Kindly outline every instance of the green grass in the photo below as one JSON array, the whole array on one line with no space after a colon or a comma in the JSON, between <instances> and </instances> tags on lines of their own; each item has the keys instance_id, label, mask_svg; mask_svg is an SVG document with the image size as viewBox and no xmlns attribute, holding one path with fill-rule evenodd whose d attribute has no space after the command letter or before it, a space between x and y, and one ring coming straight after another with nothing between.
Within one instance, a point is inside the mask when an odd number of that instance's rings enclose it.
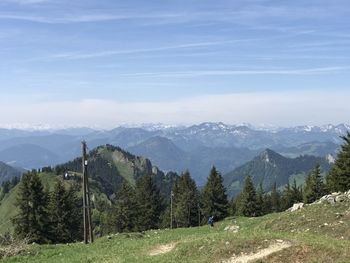
<instances>
[{"instance_id":1,"label":"green grass","mask_svg":"<svg viewBox=\"0 0 350 263\"><path fill-rule=\"evenodd\" d=\"M113 235L110 239L104 237L99 239L93 244L86 245L79 243L67 245L32 245L30 249L22 255L6 259L2 262L147 262L219 262L224 259L230 258L233 254L256 252L260 249L266 247L277 239L286 240L292 242L292 247L271 255L258 262L350 262L350 214L349 203L342 203L334 206L321 204L309 206L302 210L293 213L287 212L271 214L263 217L255 218L229 218L224 221L216 223L214 229L206 226L184 229L149 231L143 234L137 233ZM150 256L148 252L163 244L176 244L175 249L162 255ZM229 232L224 230L225 227L233 224L240 226L238 233Z\"/></svg>"}]
</instances>

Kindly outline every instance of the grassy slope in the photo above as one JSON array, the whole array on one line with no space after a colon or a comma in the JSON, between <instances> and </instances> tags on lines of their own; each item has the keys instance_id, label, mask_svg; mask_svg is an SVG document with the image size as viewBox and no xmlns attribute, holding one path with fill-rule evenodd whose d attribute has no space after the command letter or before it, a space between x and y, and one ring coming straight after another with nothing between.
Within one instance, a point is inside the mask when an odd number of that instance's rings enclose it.
<instances>
[{"instance_id":1,"label":"grassy slope","mask_svg":"<svg viewBox=\"0 0 350 263\"><path fill-rule=\"evenodd\" d=\"M15 204L20 184L19 184L13 189L12 189L10 193L6 195L4 199L1 201L0 208L0 234L4 234L6 232L13 232L13 226L11 222L11 218L12 218L19 212ZM41 173L40 177L45 188L52 191L59 177L58 177L53 174ZM95 200L103 200L108 203L109 202L107 196L98 189L96 182L90 179L90 190L92 194L92 198ZM74 182L69 180L65 180L64 184L67 188ZM81 191L77 194L82 195ZM79 176L79 173L74 173Z\"/></svg>"},{"instance_id":2,"label":"grassy slope","mask_svg":"<svg viewBox=\"0 0 350 263\"><path fill-rule=\"evenodd\" d=\"M13 218L18 212L16 205L15 206L18 190L19 192L19 184L9 192L1 202L0 209L0 234L2 234L6 232L11 232L13 231L13 227L11 222L11 218ZM51 191L56 181L56 177L46 173L43 173L40 175L43 183L44 187L49 187Z\"/></svg>"},{"instance_id":3,"label":"grassy slope","mask_svg":"<svg viewBox=\"0 0 350 263\"><path fill-rule=\"evenodd\" d=\"M100 148L99 150L99 154L100 154L107 160L112 164L114 164L117 168L119 172L120 175L124 177L124 179L128 181L131 185L135 185L135 180L134 176L133 169L128 163L123 163L119 161L118 160L118 153L115 152L113 153L109 151L105 148Z\"/></svg>"},{"instance_id":4,"label":"grassy slope","mask_svg":"<svg viewBox=\"0 0 350 263\"><path fill-rule=\"evenodd\" d=\"M242 218L230 219L217 223L213 229L206 226L196 228L154 231L149 231L144 234L124 234L114 235L111 239L103 238L99 239L92 245L86 245L79 243L68 245L51 245L43 246L33 245L25 255L6 259L2 262L220 262L220 260L230 258L233 253L238 254L242 252L247 253L256 251L267 246L276 239L290 240L294 246L271 255L260 262L349 262L350 256L350 203L344 203L333 206L320 204L309 206L305 209L293 213L287 212L272 214L258 218ZM163 255L149 256L149 251L161 244L168 244L176 242L176 248L172 251ZM224 230L225 227L234 224L239 225L240 229L238 233L229 232Z\"/></svg>"}]
</instances>

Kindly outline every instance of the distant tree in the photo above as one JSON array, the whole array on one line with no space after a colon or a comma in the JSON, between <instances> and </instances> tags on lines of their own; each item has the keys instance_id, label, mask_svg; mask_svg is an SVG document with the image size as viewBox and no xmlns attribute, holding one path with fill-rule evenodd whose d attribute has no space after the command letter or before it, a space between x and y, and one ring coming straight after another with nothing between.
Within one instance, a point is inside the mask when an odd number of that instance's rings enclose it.
<instances>
[{"instance_id":1,"label":"distant tree","mask_svg":"<svg viewBox=\"0 0 350 263\"><path fill-rule=\"evenodd\" d=\"M228 201L225 189L223 185L223 179L220 173L213 167L207 180L207 182L203 190L201 197L201 210L205 220L210 216L214 216L215 220L220 220L225 218L228 214Z\"/></svg>"},{"instance_id":2,"label":"distant tree","mask_svg":"<svg viewBox=\"0 0 350 263\"><path fill-rule=\"evenodd\" d=\"M240 196L241 195L237 195L237 196L232 198L229 202L228 207L228 215L233 216L237 214L237 203Z\"/></svg>"},{"instance_id":3,"label":"distant tree","mask_svg":"<svg viewBox=\"0 0 350 263\"><path fill-rule=\"evenodd\" d=\"M129 183L125 180L124 180L121 187L116 195L116 200L112 207L109 211L108 216L108 223L110 232L129 232L137 230L139 212L141 217L142 216L138 208L135 191Z\"/></svg>"},{"instance_id":4,"label":"distant tree","mask_svg":"<svg viewBox=\"0 0 350 263\"><path fill-rule=\"evenodd\" d=\"M163 199L157 186L154 180L151 175L146 175L138 178L136 182L136 198L138 209L139 216L138 221L138 230L143 231L149 229L154 229L159 227L160 222L161 218L160 217L163 210Z\"/></svg>"},{"instance_id":5,"label":"distant tree","mask_svg":"<svg viewBox=\"0 0 350 263\"><path fill-rule=\"evenodd\" d=\"M271 204L271 212L279 212L281 208L281 199L279 191L278 191L276 182L273 183L275 184L273 184L270 196Z\"/></svg>"},{"instance_id":6,"label":"distant tree","mask_svg":"<svg viewBox=\"0 0 350 263\"><path fill-rule=\"evenodd\" d=\"M302 190L302 186L298 187L295 178L294 180L291 188L292 198L293 204L296 203L302 202L303 198Z\"/></svg>"},{"instance_id":7,"label":"distant tree","mask_svg":"<svg viewBox=\"0 0 350 263\"><path fill-rule=\"evenodd\" d=\"M247 176L245 180L243 189L241 194L240 195L239 201L237 204L237 214L240 215L252 217L250 216L256 216L260 215L260 212L257 212L257 206L256 191L253 184L251 176Z\"/></svg>"},{"instance_id":8,"label":"distant tree","mask_svg":"<svg viewBox=\"0 0 350 263\"><path fill-rule=\"evenodd\" d=\"M313 170L307 176L305 181L304 196L303 198L305 203L311 203L322 197L325 193L325 187L321 173L321 169L319 164L317 164Z\"/></svg>"},{"instance_id":9,"label":"distant tree","mask_svg":"<svg viewBox=\"0 0 350 263\"><path fill-rule=\"evenodd\" d=\"M329 192L336 191L342 191L342 192L350 190L350 132L347 132L346 136L343 136L344 144L342 145L337 157L337 159L326 179L327 185L327 189Z\"/></svg>"},{"instance_id":10,"label":"distant tree","mask_svg":"<svg viewBox=\"0 0 350 263\"><path fill-rule=\"evenodd\" d=\"M11 189L11 185L10 181L4 181L6 182L2 182L2 194L4 195L8 193L9 193L10 189Z\"/></svg>"},{"instance_id":11,"label":"distant tree","mask_svg":"<svg viewBox=\"0 0 350 263\"><path fill-rule=\"evenodd\" d=\"M47 203L48 199L47 194L44 189L39 176L36 171L33 171L23 175L17 198L16 204L19 209L19 213L13 220L15 228L15 234L20 238L28 237L31 242L46 243L50 241L49 228L49 221L47 209Z\"/></svg>"},{"instance_id":12,"label":"distant tree","mask_svg":"<svg viewBox=\"0 0 350 263\"><path fill-rule=\"evenodd\" d=\"M173 206L175 225L178 227L183 227L198 226L198 216L199 194L196 185L195 181L191 178L190 174L187 170L185 173L181 175L175 183L173 189Z\"/></svg>"},{"instance_id":13,"label":"distant tree","mask_svg":"<svg viewBox=\"0 0 350 263\"><path fill-rule=\"evenodd\" d=\"M19 177L16 176L12 178L11 181L11 189L15 187L20 181Z\"/></svg>"},{"instance_id":14,"label":"distant tree","mask_svg":"<svg viewBox=\"0 0 350 263\"><path fill-rule=\"evenodd\" d=\"M257 188L256 201L256 216L261 216L265 214L266 214L264 201L264 197L265 193L263 189L262 183L260 183L258 189Z\"/></svg>"},{"instance_id":15,"label":"distant tree","mask_svg":"<svg viewBox=\"0 0 350 263\"><path fill-rule=\"evenodd\" d=\"M82 207L80 199L76 196L75 191L70 187L67 191L61 181L57 181L55 186L53 192L50 193L50 199L48 208L49 214L51 237L52 242L57 243L64 243L76 241L82 239L82 227L81 220L82 216L81 209Z\"/></svg>"},{"instance_id":16,"label":"distant tree","mask_svg":"<svg viewBox=\"0 0 350 263\"><path fill-rule=\"evenodd\" d=\"M281 210L285 210L293 206L294 202L293 197L293 193L291 188L289 182L285 186L282 192L281 198L281 202L280 207L281 205Z\"/></svg>"}]
</instances>

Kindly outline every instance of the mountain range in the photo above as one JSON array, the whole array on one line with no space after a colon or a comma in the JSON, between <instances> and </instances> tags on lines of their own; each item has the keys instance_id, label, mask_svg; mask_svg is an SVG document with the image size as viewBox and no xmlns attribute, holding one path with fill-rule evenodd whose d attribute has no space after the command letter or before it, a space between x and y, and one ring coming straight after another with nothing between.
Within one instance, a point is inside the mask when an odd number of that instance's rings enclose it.
<instances>
[{"instance_id":1,"label":"mountain range","mask_svg":"<svg viewBox=\"0 0 350 263\"><path fill-rule=\"evenodd\" d=\"M350 126L345 124L317 126L299 126L290 128L262 127L254 127L248 124L236 125L229 125L222 123L209 123L187 126L167 126L156 124L150 124L137 127L120 127L110 130L96 130L88 128L74 128L55 130L30 130L0 129L0 160L8 164L28 169L54 165L66 162L81 155L81 141L85 139L90 149L106 144L115 145L137 155L141 155L150 159L154 165L158 166L162 170L180 172L189 169L198 184L202 185L205 181L211 166L215 165L224 175L249 161L265 149L269 148L287 157L295 158L301 155L310 155L322 157L329 156L334 159L341 142L340 136L346 133Z\"/></svg>"}]
</instances>

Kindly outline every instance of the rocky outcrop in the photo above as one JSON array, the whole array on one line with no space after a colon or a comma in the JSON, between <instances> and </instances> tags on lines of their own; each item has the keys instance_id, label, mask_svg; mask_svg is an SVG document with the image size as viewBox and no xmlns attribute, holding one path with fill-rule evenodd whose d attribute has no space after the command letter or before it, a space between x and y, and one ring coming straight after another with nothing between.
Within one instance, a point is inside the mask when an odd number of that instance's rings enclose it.
<instances>
[{"instance_id":1,"label":"rocky outcrop","mask_svg":"<svg viewBox=\"0 0 350 263\"><path fill-rule=\"evenodd\" d=\"M295 204L290 208L287 210L292 212L302 209L304 207L304 203L297 203Z\"/></svg>"},{"instance_id":2,"label":"rocky outcrop","mask_svg":"<svg viewBox=\"0 0 350 263\"><path fill-rule=\"evenodd\" d=\"M350 202L350 190L348 191L343 193L341 192L335 192L331 194L327 195L324 196L314 203L324 203L324 202L328 203L333 204L341 202Z\"/></svg>"},{"instance_id":3,"label":"rocky outcrop","mask_svg":"<svg viewBox=\"0 0 350 263\"><path fill-rule=\"evenodd\" d=\"M343 202L350 202L350 190L346 192L335 192L331 194L323 196L317 201L309 205L325 203L333 204ZM303 208L306 204L302 203L297 203L287 210L288 211L293 212L299 210Z\"/></svg>"}]
</instances>

